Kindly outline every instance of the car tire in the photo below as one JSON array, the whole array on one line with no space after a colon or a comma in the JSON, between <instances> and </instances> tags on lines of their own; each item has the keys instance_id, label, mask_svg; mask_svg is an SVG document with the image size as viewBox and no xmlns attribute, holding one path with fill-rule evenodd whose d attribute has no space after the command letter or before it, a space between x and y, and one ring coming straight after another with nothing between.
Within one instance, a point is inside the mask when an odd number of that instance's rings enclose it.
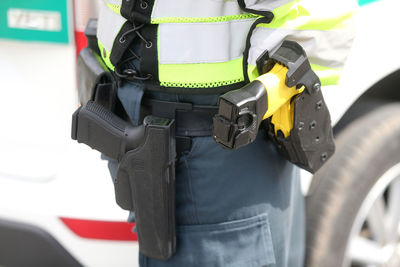
<instances>
[{"instance_id":1,"label":"car tire","mask_svg":"<svg viewBox=\"0 0 400 267\"><path fill-rule=\"evenodd\" d=\"M397 171L392 180L397 181L396 192L400 193L400 103L384 104L349 124L336 138L336 152L326 165L321 168L315 175L312 184L313 191L307 198L307 239L306 266L313 267L367 266L383 266L379 264L373 265L355 263L349 252L356 221L364 234L370 223L364 215L363 221L360 225L359 219L361 210L365 208L366 199L370 200L371 192L375 189L382 177L387 177L387 171L397 167ZM388 261L384 266L399 266L399 227L393 234L397 236L397 252L387 257ZM380 196L387 205L388 186L394 181L388 181L387 186L381 191ZM374 235L367 232L365 239L375 242ZM400 210L400 201L396 207Z\"/></svg>"}]
</instances>

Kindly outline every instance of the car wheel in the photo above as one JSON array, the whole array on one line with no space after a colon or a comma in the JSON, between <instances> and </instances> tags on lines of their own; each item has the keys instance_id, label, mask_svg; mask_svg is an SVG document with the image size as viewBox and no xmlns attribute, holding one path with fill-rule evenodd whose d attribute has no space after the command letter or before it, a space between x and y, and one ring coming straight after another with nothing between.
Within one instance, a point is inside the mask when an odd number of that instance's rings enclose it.
<instances>
[{"instance_id":1,"label":"car wheel","mask_svg":"<svg viewBox=\"0 0 400 267\"><path fill-rule=\"evenodd\" d=\"M306 266L315 267L383 266L388 267L400 267L400 135L400 104L385 104L353 122L340 133L336 141L336 152L329 162L315 175L312 187L315 189L307 199L307 245Z\"/></svg>"}]
</instances>

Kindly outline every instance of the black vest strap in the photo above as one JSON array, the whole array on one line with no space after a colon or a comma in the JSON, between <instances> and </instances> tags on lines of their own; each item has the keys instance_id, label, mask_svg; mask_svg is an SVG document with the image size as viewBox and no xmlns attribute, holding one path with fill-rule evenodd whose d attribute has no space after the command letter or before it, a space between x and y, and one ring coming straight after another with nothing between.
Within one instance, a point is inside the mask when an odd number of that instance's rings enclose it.
<instances>
[{"instance_id":1,"label":"black vest strap","mask_svg":"<svg viewBox=\"0 0 400 267\"><path fill-rule=\"evenodd\" d=\"M158 25L154 24L145 25L141 32L143 36L148 42L146 43L142 42L141 57L140 68L142 75L146 75L150 74L152 76L152 80L158 81L158 60L157 37Z\"/></svg>"},{"instance_id":2,"label":"black vest strap","mask_svg":"<svg viewBox=\"0 0 400 267\"><path fill-rule=\"evenodd\" d=\"M251 37L256 26L261 23L270 23L270 19L266 17L260 17L262 18L258 18L252 25L247 36L246 41L246 46L243 55L243 69L244 81L245 83L249 83L250 82L247 70L248 70L248 62L249 52L251 45Z\"/></svg>"},{"instance_id":3,"label":"black vest strap","mask_svg":"<svg viewBox=\"0 0 400 267\"><path fill-rule=\"evenodd\" d=\"M246 0L238 0L239 7L244 11L250 13L258 15L260 15L266 18L268 22L265 23L270 23L274 17L274 14L270 11L264 11L251 9L247 8L245 1Z\"/></svg>"},{"instance_id":4,"label":"black vest strap","mask_svg":"<svg viewBox=\"0 0 400 267\"><path fill-rule=\"evenodd\" d=\"M143 23L150 24L152 11L154 4L154 0L122 0L122 3L120 11L121 15L128 20L132 22L134 21L139 23Z\"/></svg>"},{"instance_id":5,"label":"black vest strap","mask_svg":"<svg viewBox=\"0 0 400 267\"><path fill-rule=\"evenodd\" d=\"M127 21L123 25L120 31L116 37L113 44L112 49L110 56L110 60L113 65L115 66L121 61L122 57L131 44L136 34L137 33L133 32L124 36L124 33L132 29L133 27L131 22Z\"/></svg>"}]
</instances>

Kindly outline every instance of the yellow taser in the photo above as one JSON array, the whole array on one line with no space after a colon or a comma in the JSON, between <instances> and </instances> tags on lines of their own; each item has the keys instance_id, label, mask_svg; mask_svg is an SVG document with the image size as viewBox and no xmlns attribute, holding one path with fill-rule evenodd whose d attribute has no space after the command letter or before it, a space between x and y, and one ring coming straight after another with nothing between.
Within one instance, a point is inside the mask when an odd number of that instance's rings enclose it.
<instances>
[{"instance_id":1,"label":"yellow taser","mask_svg":"<svg viewBox=\"0 0 400 267\"><path fill-rule=\"evenodd\" d=\"M266 121L267 134L275 143L279 151L290 161L311 172L318 170L334 152L334 143L329 112L323 99L319 77L311 69L310 64L302 47L295 42L285 41L281 46L264 64L262 69L264 73L256 79L243 87L220 96L218 114L213 117L213 136L216 142L226 148L236 149L255 141L261 122Z\"/></svg>"}]
</instances>

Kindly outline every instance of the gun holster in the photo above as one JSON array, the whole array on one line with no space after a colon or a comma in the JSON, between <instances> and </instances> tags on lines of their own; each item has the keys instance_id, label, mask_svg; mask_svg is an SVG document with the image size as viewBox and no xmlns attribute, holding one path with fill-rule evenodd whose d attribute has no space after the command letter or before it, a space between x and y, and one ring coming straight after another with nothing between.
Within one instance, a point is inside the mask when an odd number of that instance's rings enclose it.
<instances>
[{"instance_id":1,"label":"gun holster","mask_svg":"<svg viewBox=\"0 0 400 267\"><path fill-rule=\"evenodd\" d=\"M145 118L146 130L145 136L143 142L139 148L128 151L123 157L119 164L117 172L117 179L115 182L115 190L117 202L122 208L135 211L135 218L138 236L140 250L144 255L161 260L166 260L172 256L175 251L176 246L175 227L175 205L174 201L175 197L175 155L174 120L166 125L159 125L155 126L153 122L146 122L155 118L149 116Z\"/></svg>"},{"instance_id":2,"label":"gun holster","mask_svg":"<svg viewBox=\"0 0 400 267\"><path fill-rule=\"evenodd\" d=\"M134 126L127 121L127 117L117 96L117 86L113 75L108 69L95 49L87 47L80 52L78 59L78 88L79 100L82 105L73 115L71 135L73 139L85 144L109 157L118 161L119 165L114 183L116 202L121 208L135 212L135 219L140 251L145 255L160 260L166 260L172 256L175 251L176 244L175 229L175 165L176 155L175 132L175 120L148 115L144 120L142 125ZM98 42L87 36L92 45ZM92 28L91 33L95 32Z\"/></svg>"},{"instance_id":3,"label":"gun holster","mask_svg":"<svg viewBox=\"0 0 400 267\"><path fill-rule=\"evenodd\" d=\"M121 208L135 211L135 218L140 250L144 255L161 260L166 260L173 255L175 248L175 205L174 207L175 163L176 153L174 132L175 128L174 120L149 116L145 117L143 125L135 126L123 120L102 105L90 101L78 109L73 115L72 126L72 138L80 143L84 143L119 162L116 178L114 181L116 201Z\"/></svg>"}]
</instances>

